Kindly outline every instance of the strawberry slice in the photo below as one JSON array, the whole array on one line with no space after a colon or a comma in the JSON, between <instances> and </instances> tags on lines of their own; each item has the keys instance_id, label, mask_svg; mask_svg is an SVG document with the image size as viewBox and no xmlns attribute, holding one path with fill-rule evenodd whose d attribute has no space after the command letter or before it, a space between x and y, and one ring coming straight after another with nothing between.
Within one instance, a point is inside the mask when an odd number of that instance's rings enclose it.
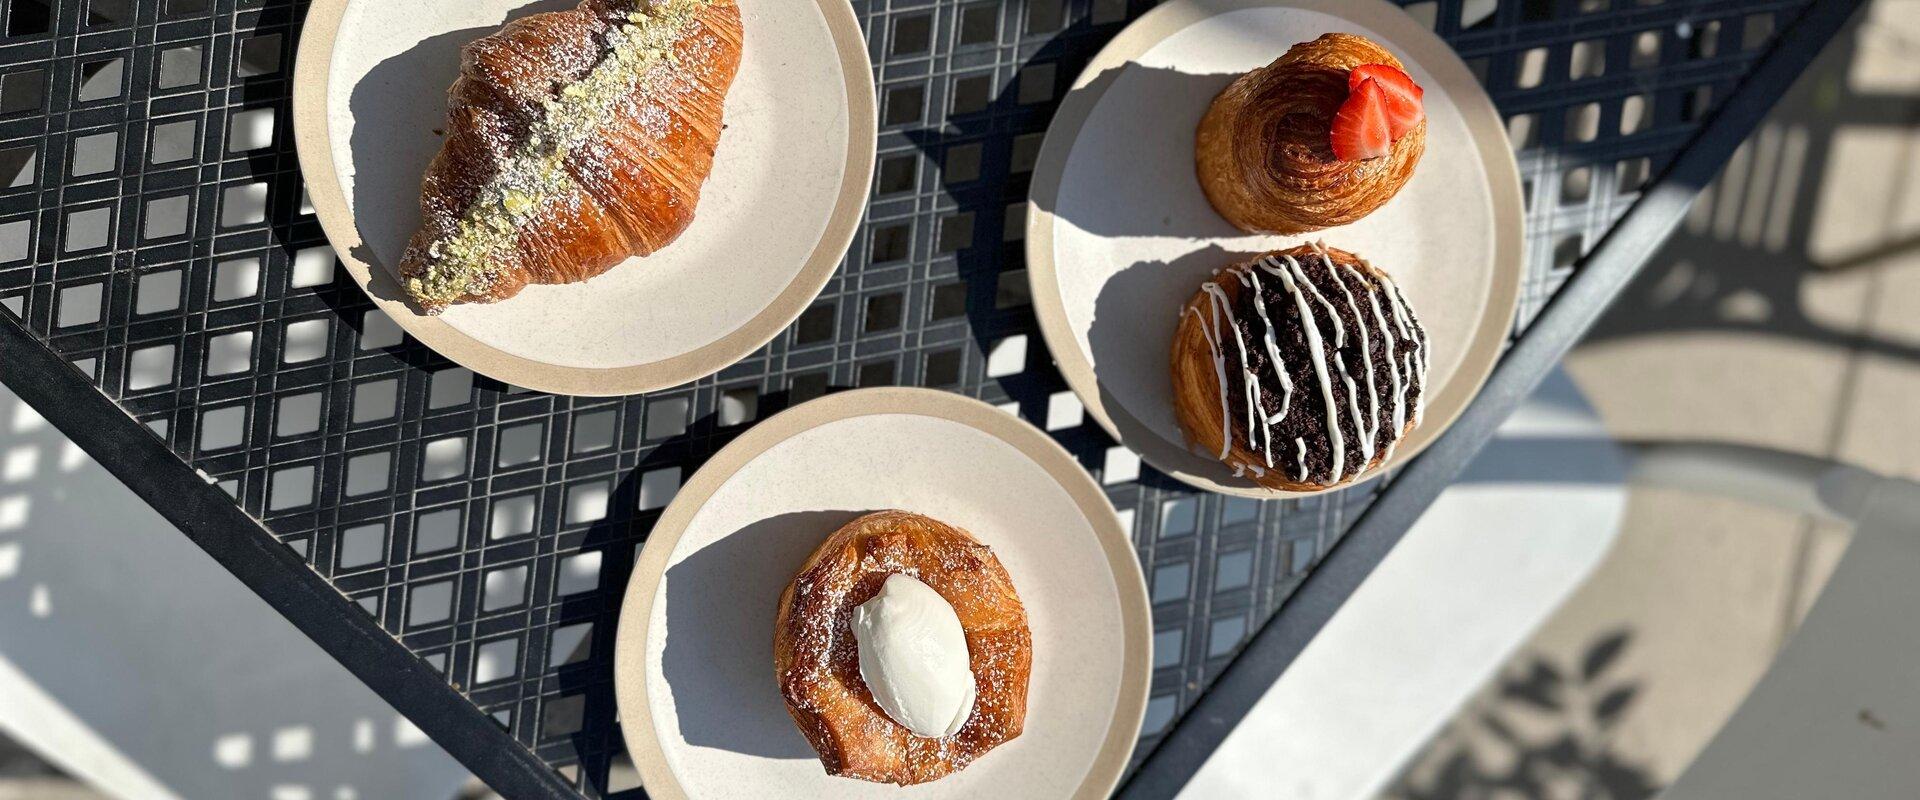
<instances>
[{"instance_id":1,"label":"strawberry slice","mask_svg":"<svg viewBox=\"0 0 1920 800\"><path fill-rule=\"evenodd\" d=\"M1356 89L1352 90L1332 119L1330 136L1332 149L1336 158L1343 161L1364 160L1388 155L1391 148L1390 130L1384 97L1386 93L1375 80L1363 80Z\"/></svg>"},{"instance_id":2,"label":"strawberry slice","mask_svg":"<svg viewBox=\"0 0 1920 800\"><path fill-rule=\"evenodd\" d=\"M1423 89L1401 70L1390 65L1380 64L1370 64L1357 67L1349 72L1349 90L1357 89L1365 80L1371 79L1377 82L1384 92L1391 137L1396 140L1418 125L1424 117L1423 106Z\"/></svg>"}]
</instances>

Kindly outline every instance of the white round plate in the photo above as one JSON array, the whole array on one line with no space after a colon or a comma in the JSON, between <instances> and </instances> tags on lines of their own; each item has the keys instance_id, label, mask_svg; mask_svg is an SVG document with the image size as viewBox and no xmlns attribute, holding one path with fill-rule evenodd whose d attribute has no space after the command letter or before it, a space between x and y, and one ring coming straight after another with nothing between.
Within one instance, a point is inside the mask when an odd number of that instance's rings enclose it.
<instances>
[{"instance_id":1,"label":"white round plate","mask_svg":"<svg viewBox=\"0 0 1920 800\"><path fill-rule=\"evenodd\" d=\"M1424 424L1395 451L1394 464L1420 452L1462 412L1494 365L1510 326L1522 278L1522 196L1517 170L1500 117L1471 73L1446 44L1399 9L1379 0L1170 0L1131 24L1091 61L1051 123L1034 175L1027 235L1029 273L1042 332L1061 370L1092 416L1113 436L1159 470L1203 490L1264 498L1312 494L1265 489L1187 447L1173 415L1168 359L1179 310L1215 269L1257 253L1315 240L1356 253L1391 272L1429 332L1434 352ZM1195 128L1216 94L1238 75L1271 62L1294 44L1336 31L1363 34L1394 51L1424 90L1429 127L1424 155L1412 179L1392 201L1356 223L1294 237L1246 236L1230 226L1210 207L1194 175Z\"/></svg>"},{"instance_id":2,"label":"white round plate","mask_svg":"<svg viewBox=\"0 0 1920 800\"><path fill-rule=\"evenodd\" d=\"M615 686L623 732L650 796L661 798L875 798L900 796L900 787L828 776L787 713L774 675L772 645L778 598L806 558L829 534L860 514L881 509L907 509L961 527L992 548L1006 567L1027 611L1035 645L1025 731L956 774L909 790L917 798L1104 798L1119 778L1138 734L1149 686L1151 625L1143 578L1130 542L1103 493L1071 456L1041 432L1005 412L957 395L921 389L886 388L844 392L803 404L757 425L715 456L684 485L649 535L623 602L615 647Z\"/></svg>"},{"instance_id":3,"label":"white round plate","mask_svg":"<svg viewBox=\"0 0 1920 800\"><path fill-rule=\"evenodd\" d=\"M437 317L422 316L404 298L394 277L399 257L418 225L420 180L442 141L448 89L458 74L462 46L530 13L572 8L577 0L434 0L314 0L298 53L294 111L298 152L314 209L343 264L379 306L415 338L474 371L526 388L575 395L628 394L670 387L716 372L766 343L804 310L837 267L861 217L874 160L876 129L871 66L859 24L845 0L740 0L745 32L741 68L726 97L723 133L692 224L676 242L646 258L635 258L585 283L532 286L503 303L458 305Z\"/></svg>"}]
</instances>

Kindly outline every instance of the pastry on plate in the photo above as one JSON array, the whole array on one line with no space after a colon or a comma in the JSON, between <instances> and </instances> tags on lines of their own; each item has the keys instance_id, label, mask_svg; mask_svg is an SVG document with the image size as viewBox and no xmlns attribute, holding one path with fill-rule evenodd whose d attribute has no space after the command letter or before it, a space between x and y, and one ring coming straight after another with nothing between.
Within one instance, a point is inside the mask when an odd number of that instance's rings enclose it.
<instances>
[{"instance_id":1,"label":"pastry on plate","mask_svg":"<svg viewBox=\"0 0 1920 800\"><path fill-rule=\"evenodd\" d=\"M1313 491L1349 483L1385 461L1421 421L1431 352L1425 330L1389 274L1350 253L1316 244L1275 251L1220 270L1182 307L1170 357L1174 412L1190 445L1262 486L1285 491Z\"/></svg>"},{"instance_id":2,"label":"pastry on plate","mask_svg":"<svg viewBox=\"0 0 1920 800\"><path fill-rule=\"evenodd\" d=\"M1389 201L1409 179L1424 149L1427 128L1422 105L1423 90L1408 76L1399 60L1375 42L1355 34L1331 33L1293 47L1276 61L1237 78L1212 103L1197 130L1196 163L1200 184L1214 209L1235 226L1252 233L1295 234L1354 222Z\"/></svg>"},{"instance_id":3,"label":"pastry on plate","mask_svg":"<svg viewBox=\"0 0 1920 800\"><path fill-rule=\"evenodd\" d=\"M1024 725L1033 646L1026 613L1008 575L991 550L960 529L905 511L883 511L857 518L825 539L782 594L776 623L774 655L779 686L791 715L829 774L904 785L933 781L961 769L995 747L1020 735Z\"/></svg>"},{"instance_id":4,"label":"pastry on plate","mask_svg":"<svg viewBox=\"0 0 1920 800\"><path fill-rule=\"evenodd\" d=\"M399 263L403 288L422 311L435 315L453 303L501 301L531 283L564 283L589 279L636 255L647 255L669 244L690 224L722 130L723 101L741 60L742 20L734 0L585 0L576 9L525 16L464 47L460 75L449 91L446 139L422 181L422 223Z\"/></svg>"}]
</instances>

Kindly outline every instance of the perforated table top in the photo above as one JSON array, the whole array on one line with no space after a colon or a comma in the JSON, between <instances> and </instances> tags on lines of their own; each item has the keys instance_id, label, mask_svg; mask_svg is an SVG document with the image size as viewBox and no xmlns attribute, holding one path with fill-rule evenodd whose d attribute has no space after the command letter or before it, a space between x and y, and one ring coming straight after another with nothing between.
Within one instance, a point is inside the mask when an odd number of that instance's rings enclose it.
<instances>
[{"instance_id":1,"label":"perforated table top","mask_svg":"<svg viewBox=\"0 0 1920 800\"><path fill-rule=\"evenodd\" d=\"M291 66L305 3L294 0L5 0L0 43L0 309L0 376L487 781L512 794L621 794L632 787L612 702L611 634L626 578L650 525L687 475L754 420L837 388L894 384L942 387L1000 405L1050 432L1101 482L1133 533L1154 606L1154 682L1137 759L1149 752L1367 509L1396 483L1393 477L1315 499L1263 503L1202 494L1156 474L1099 431L1054 370L1032 317L1021 237L1029 173L1054 107L1087 58L1152 3L1141 0L853 0L864 22L880 98L879 160L867 218L840 270L796 325L738 364L689 386L642 396L596 399L540 395L471 375L401 334L343 273L304 199L290 131ZM1461 53L1507 117L1527 192L1527 279L1514 334L1522 335L1586 255L1682 153L1810 6L1809 0L1443 0L1407 4ZM0 516L0 538L31 523ZM1766 98L1786 85L1744 88Z\"/></svg>"}]
</instances>

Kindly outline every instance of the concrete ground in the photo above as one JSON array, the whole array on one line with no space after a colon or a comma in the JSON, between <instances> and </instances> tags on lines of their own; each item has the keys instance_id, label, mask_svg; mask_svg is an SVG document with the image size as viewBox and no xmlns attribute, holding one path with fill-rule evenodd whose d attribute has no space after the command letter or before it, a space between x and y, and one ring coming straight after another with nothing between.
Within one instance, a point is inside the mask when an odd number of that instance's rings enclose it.
<instances>
[{"instance_id":1,"label":"concrete ground","mask_svg":"<svg viewBox=\"0 0 1920 800\"><path fill-rule=\"evenodd\" d=\"M1876 0L1803 78L1695 207L1688 222L1566 363L1614 436L1634 440L1705 440L1763 446L1835 459L1886 473L1920 479L1920 181L1920 0ZM1633 489L1621 540L1592 577L1406 771L1386 797L1405 800L1650 797L1679 774L1743 699L1812 601L1847 542L1847 530L1779 511L1668 489Z\"/></svg>"}]
</instances>

